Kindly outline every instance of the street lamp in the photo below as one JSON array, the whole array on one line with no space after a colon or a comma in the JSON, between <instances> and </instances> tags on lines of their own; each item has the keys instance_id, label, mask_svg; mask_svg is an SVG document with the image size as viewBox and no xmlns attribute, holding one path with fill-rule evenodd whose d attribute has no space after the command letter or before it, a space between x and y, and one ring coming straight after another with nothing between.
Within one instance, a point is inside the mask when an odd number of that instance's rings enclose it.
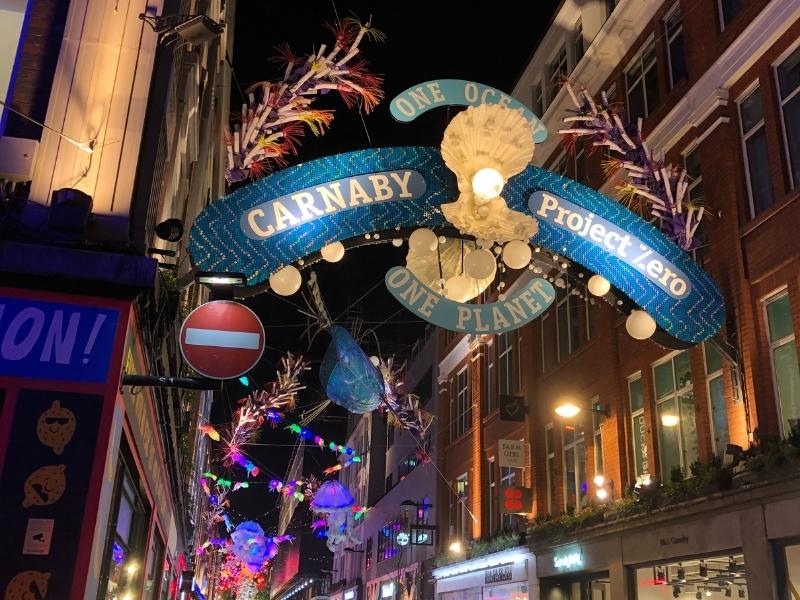
<instances>
[{"instance_id":1,"label":"street lamp","mask_svg":"<svg viewBox=\"0 0 800 600\"><path fill-rule=\"evenodd\" d=\"M559 416L563 418L575 418L583 409L579 404L568 398L563 398L554 408L554 412ZM609 409L604 407L598 402L591 404L590 412L601 414L607 417L610 415Z\"/></svg>"}]
</instances>

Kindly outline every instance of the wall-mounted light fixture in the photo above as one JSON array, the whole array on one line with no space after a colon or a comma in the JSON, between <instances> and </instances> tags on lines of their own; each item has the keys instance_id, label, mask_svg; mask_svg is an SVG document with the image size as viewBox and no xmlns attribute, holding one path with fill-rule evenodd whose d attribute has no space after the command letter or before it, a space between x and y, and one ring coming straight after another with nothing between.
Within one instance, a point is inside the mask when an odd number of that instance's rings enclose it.
<instances>
[{"instance_id":1,"label":"wall-mounted light fixture","mask_svg":"<svg viewBox=\"0 0 800 600\"><path fill-rule=\"evenodd\" d=\"M563 418L573 418L579 414L583 410L581 406L570 398L564 398L555 405L554 411L557 415ZM602 406L599 402L594 402L590 408L590 412L594 413L598 413L608 417L610 413L609 409Z\"/></svg>"}]
</instances>

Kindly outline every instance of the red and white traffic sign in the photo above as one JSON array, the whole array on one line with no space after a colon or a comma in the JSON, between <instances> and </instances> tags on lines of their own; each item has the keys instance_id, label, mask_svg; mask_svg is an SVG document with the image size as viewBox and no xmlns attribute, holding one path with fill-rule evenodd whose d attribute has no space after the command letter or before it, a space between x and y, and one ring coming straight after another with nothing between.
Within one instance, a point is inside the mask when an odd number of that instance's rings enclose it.
<instances>
[{"instance_id":1,"label":"red and white traffic sign","mask_svg":"<svg viewBox=\"0 0 800 600\"><path fill-rule=\"evenodd\" d=\"M209 378L224 380L236 378L250 371L259 362L265 347L265 335L263 326L256 314L244 305L231 301L220 300L205 303L190 313L183 323L179 337L179 343L182 355L188 364L198 373Z\"/></svg>"}]
</instances>

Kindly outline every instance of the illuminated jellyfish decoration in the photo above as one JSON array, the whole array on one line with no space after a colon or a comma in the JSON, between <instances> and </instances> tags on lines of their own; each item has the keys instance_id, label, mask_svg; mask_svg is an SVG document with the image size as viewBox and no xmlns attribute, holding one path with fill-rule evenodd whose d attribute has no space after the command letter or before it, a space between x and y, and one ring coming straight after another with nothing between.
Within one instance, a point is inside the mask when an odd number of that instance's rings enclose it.
<instances>
[{"instance_id":1,"label":"illuminated jellyfish decoration","mask_svg":"<svg viewBox=\"0 0 800 600\"><path fill-rule=\"evenodd\" d=\"M233 543L232 551L236 557L244 563L251 572L255 573L262 569L266 560L274 556L277 552L277 546L267 539L261 526L253 521L246 521L239 524L231 535Z\"/></svg>"},{"instance_id":2,"label":"illuminated jellyfish decoration","mask_svg":"<svg viewBox=\"0 0 800 600\"><path fill-rule=\"evenodd\" d=\"M354 526L353 507L355 502L349 490L341 482L334 480L329 480L322 484L312 500L311 505L312 510L325 515L325 524L327 532L327 546L333 553L340 545L360 544L360 539L353 531ZM321 521L316 523L322 525Z\"/></svg>"},{"instance_id":3,"label":"illuminated jellyfish decoration","mask_svg":"<svg viewBox=\"0 0 800 600\"><path fill-rule=\"evenodd\" d=\"M384 382L380 373L348 331L340 326L333 325L328 328L332 341L325 353L320 368L320 380L329 398L337 404L354 413L364 413L371 412L383 402L385 395Z\"/></svg>"}]
</instances>

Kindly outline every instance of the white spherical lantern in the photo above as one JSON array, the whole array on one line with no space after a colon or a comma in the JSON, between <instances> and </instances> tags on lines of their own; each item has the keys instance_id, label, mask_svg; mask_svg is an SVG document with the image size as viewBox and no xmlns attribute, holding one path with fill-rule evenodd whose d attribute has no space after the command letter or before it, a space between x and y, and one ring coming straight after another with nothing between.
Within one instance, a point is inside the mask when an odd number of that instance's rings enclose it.
<instances>
[{"instance_id":1,"label":"white spherical lantern","mask_svg":"<svg viewBox=\"0 0 800 600\"><path fill-rule=\"evenodd\" d=\"M410 251L420 254L426 254L434 252L437 248L438 244L438 238L432 230L425 228L421 228L414 231L408 239Z\"/></svg>"},{"instance_id":2,"label":"white spherical lantern","mask_svg":"<svg viewBox=\"0 0 800 600\"><path fill-rule=\"evenodd\" d=\"M465 302L470 298L472 289L473 283L468 277L461 275L455 275L447 280L445 283L445 295L447 298L456 302Z\"/></svg>"},{"instance_id":3,"label":"white spherical lantern","mask_svg":"<svg viewBox=\"0 0 800 600\"><path fill-rule=\"evenodd\" d=\"M587 285L589 292L596 296L604 296L610 291L611 285L607 279L601 275L596 274L588 279Z\"/></svg>"},{"instance_id":4,"label":"white spherical lantern","mask_svg":"<svg viewBox=\"0 0 800 600\"><path fill-rule=\"evenodd\" d=\"M493 168L486 167L479 170L473 174L471 181L473 192L479 199L490 199L499 196L505 182L500 172Z\"/></svg>"},{"instance_id":5,"label":"white spherical lantern","mask_svg":"<svg viewBox=\"0 0 800 600\"><path fill-rule=\"evenodd\" d=\"M343 257L345 253L345 248L343 244L337 241L324 246L321 250L321 254L324 260L333 263L340 261Z\"/></svg>"},{"instance_id":6,"label":"white spherical lantern","mask_svg":"<svg viewBox=\"0 0 800 600\"><path fill-rule=\"evenodd\" d=\"M370 362L376 367L378 367L380 362L379 358L378 357L373 355L369 357Z\"/></svg>"},{"instance_id":7,"label":"white spherical lantern","mask_svg":"<svg viewBox=\"0 0 800 600\"><path fill-rule=\"evenodd\" d=\"M395 238L391 242L394 247L398 247L402 246L403 241L401 240L403 239Z\"/></svg>"},{"instance_id":8,"label":"white spherical lantern","mask_svg":"<svg viewBox=\"0 0 800 600\"><path fill-rule=\"evenodd\" d=\"M477 239L476 242L479 248L487 249L491 249L494 243L492 240L484 239Z\"/></svg>"},{"instance_id":9,"label":"white spherical lantern","mask_svg":"<svg viewBox=\"0 0 800 600\"><path fill-rule=\"evenodd\" d=\"M289 265L270 275L269 282L271 289L277 294L283 296L290 296L298 291L302 283L302 277L300 271L292 265Z\"/></svg>"},{"instance_id":10,"label":"white spherical lantern","mask_svg":"<svg viewBox=\"0 0 800 600\"><path fill-rule=\"evenodd\" d=\"M495 276L496 266L495 258L489 250L482 249L473 251L468 254L464 257L464 271L467 276L480 280Z\"/></svg>"},{"instance_id":11,"label":"white spherical lantern","mask_svg":"<svg viewBox=\"0 0 800 600\"><path fill-rule=\"evenodd\" d=\"M532 254L531 248L527 243L520 240L514 240L505 244L502 254L502 260L509 268L516 269L521 269L527 266L531 260Z\"/></svg>"},{"instance_id":12,"label":"white spherical lantern","mask_svg":"<svg viewBox=\"0 0 800 600\"><path fill-rule=\"evenodd\" d=\"M644 340L650 338L656 330L657 326L655 321L646 311L640 310L635 310L631 312L626 321L626 328L631 337L640 340Z\"/></svg>"}]
</instances>

